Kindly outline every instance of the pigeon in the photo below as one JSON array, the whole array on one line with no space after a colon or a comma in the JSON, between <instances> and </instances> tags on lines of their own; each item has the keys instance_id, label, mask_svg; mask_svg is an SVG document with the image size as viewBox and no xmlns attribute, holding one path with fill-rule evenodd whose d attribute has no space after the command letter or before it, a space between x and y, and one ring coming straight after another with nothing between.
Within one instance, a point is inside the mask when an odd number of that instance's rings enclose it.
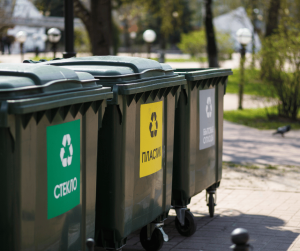
<instances>
[{"instance_id":1,"label":"pigeon","mask_svg":"<svg viewBox=\"0 0 300 251\"><path fill-rule=\"evenodd\" d=\"M279 127L276 132L273 133L273 135L277 134L281 134L282 137L284 137L284 133L285 133L291 130L291 126L290 125L286 125L288 126Z\"/></svg>"}]
</instances>

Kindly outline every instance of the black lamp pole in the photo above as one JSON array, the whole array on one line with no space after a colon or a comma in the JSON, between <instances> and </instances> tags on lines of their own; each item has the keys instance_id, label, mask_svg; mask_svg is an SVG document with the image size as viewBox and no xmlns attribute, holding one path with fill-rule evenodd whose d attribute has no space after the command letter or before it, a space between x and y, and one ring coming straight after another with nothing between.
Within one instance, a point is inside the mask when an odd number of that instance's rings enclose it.
<instances>
[{"instance_id":1,"label":"black lamp pole","mask_svg":"<svg viewBox=\"0 0 300 251\"><path fill-rule=\"evenodd\" d=\"M76 56L76 52L74 50L74 17L73 4L73 0L65 0L64 4L65 20L65 52L63 53L63 57L66 58L74 57Z\"/></svg>"},{"instance_id":2,"label":"black lamp pole","mask_svg":"<svg viewBox=\"0 0 300 251\"><path fill-rule=\"evenodd\" d=\"M241 44L241 48L240 53L241 53L240 68L240 75L239 92L239 104L238 109L243 109L242 107L243 101L244 83L244 67L245 61L246 49L246 45Z\"/></svg>"}]
</instances>

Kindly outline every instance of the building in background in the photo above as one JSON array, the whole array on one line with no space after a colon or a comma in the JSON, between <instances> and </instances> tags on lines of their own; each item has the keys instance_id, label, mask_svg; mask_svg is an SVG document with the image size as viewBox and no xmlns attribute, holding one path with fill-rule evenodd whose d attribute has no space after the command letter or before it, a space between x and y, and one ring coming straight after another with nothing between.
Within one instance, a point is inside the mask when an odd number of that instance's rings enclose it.
<instances>
[{"instance_id":1,"label":"building in background","mask_svg":"<svg viewBox=\"0 0 300 251\"><path fill-rule=\"evenodd\" d=\"M7 30L7 35L15 36L20 30L27 32L27 39L24 45L24 51L35 51L37 46L39 51L45 51L45 43L42 39L42 35L45 34L45 27L33 27L17 25L12 28ZM43 16L33 4L28 0L17 0L14 9L13 13L12 18L22 18L39 19L43 19ZM20 46L18 42L14 42L11 47L11 53L20 53ZM34 34L37 34L37 39L34 39Z\"/></svg>"},{"instance_id":2,"label":"building in background","mask_svg":"<svg viewBox=\"0 0 300 251\"><path fill-rule=\"evenodd\" d=\"M237 40L236 37L236 33L238 29L243 28L248 28L252 33L253 31L253 27L252 23L243 7L240 7L236 9L225 14L218 16L213 19L213 22L215 29L221 32L229 33L233 39L234 41L234 48L237 52L239 50L241 46ZM256 34L254 35L255 45L255 51L259 51L261 48L261 42L258 35ZM249 43L246 48L247 51L250 52L252 51L252 45L253 44Z\"/></svg>"}]
</instances>

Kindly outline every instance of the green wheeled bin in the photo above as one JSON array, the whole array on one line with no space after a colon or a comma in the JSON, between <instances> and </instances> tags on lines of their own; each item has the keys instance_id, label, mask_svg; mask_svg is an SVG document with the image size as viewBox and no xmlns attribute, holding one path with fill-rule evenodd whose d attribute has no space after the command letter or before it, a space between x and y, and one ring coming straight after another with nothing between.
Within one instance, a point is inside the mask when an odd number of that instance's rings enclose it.
<instances>
[{"instance_id":1,"label":"green wheeled bin","mask_svg":"<svg viewBox=\"0 0 300 251\"><path fill-rule=\"evenodd\" d=\"M112 98L113 94L110 89L101 87L93 76L87 73L77 73L71 70L57 67L29 64L0 64L0 188L2 192L0 196L1 205L0 214L1 250L12 250L16 251L29 250L51 250L72 251L85 250L85 243L87 238L94 238L95 220L96 188L97 153L97 132L101 124L98 114L103 114L106 103L105 99Z\"/></svg>"},{"instance_id":2,"label":"green wheeled bin","mask_svg":"<svg viewBox=\"0 0 300 251\"><path fill-rule=\"evenodd\" d=\"M96 57L75 58L60 60L55 60L43 63L65 67L77 71L90 73L96 78L100 79L101 84L112 88L114 95L113 99L109 101L104 113L103 122L98 135L98 141L106 144L98 144L97 198L96 213L96 240L98 244L108 249L119 249L126 244L126 239L129 234L141 228L140 237L142 246L147 250L159 250L162 246L167 237L162 228L163 222L167 217L171 204L174 132L175 108L180 91L186 84L185 77L174 73L170 66L152 60L132 57L104 56L94 56Z\"/></svg>"},{"instance_id":3,"label":"green wheeled bin","mask_svg":"<svg viewBox=\"0 0 300 251\"><path fill-rule=\"evenodd\" d=\"M206 189L208 197L206 198L210 216L213 217L214 213L216 190L219 186L222 175L222 158L223 136L223 98L225 94L228 75L232 75L232 71L228 69L209 68L211 69L176 69L175 72L184 76L187 80L186 88L181 91L175 114L175 129L173 169L172 206L176 211L175 226L179 233L184 236L190 236L194 234L196 230L196 223L193 214L187 209L187 205L190 204L191 198L195 195Z\"/></svg>"}]
</instances>

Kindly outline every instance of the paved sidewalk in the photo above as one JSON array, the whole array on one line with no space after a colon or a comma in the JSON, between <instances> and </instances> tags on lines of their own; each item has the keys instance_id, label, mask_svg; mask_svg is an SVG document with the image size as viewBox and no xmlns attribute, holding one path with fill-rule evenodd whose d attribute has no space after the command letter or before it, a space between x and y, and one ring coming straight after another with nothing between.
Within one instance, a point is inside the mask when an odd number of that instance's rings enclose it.
<instances>
[{"instance_id":1,"label":"paved sidewalk","mask_svg":"<svg viewBox=\"0 0 300 251\"><path fill-rule=\"evenodd\" d=\"M274 101L266 99L267 98L262 97L258 97L244 94L243 97L243 107L244 109L255 108L262 108L276 105L276 103ZM238 108L238 94L236 94L226 93L226 94L224 97L224 109L225 111L232 110L237 110Z\"/></svg>"},{"instance_id":2,"label":"paved sidewalk","mask_svg":"<svg viewBox=\"0 0 300 251\"><path fill-rule=\"evenodd\" d=\"M282 251L286 250L293 251L300 251L300 188L296 189L296 192L289 192L279 191L262 183L261 175L255 175L255 172L263 173L266 171L269 175L263 176L267 184L273 181L267 182L283 170L248 170L247 168L230 168L228 167L224 169L223 179L217 195L217 204L215 217L209 218L208 211L205 201L205 193L203 192L193 198L190 206L191 212L195 215L197 222L197 232L191 237L184 237L179 235L175 229L174 218L174 211L171 209L171 215L167 221L164 228L170 240L163 245L162 251L170 250L175 251L189 250L216 251L230 250L231 243L230 238L230 234L235 228L242 227L248 229L250 236L250 244L254 247L254 251ZM139 242L139 231L138 231L129 236L127 244L122 251L137 250L143 250ZM244 179L248 179L249 175L253 176L252 184L244 183ZM238 177L234 177L235 183L233 188L231 176L234 172ZM295 178L299 180L300 176L298 171L294 173L298 173ZM286 190L283 183L281 189ZM235 187L238 183L239 187Z\"/></svg>"},{"instance_id":3,"label":"paved sidewalk","mask_svg":"<svg viewBox=\"0 0 300 251\"><path fill-rule=\"evenodd\" d=\"M254 163L278 165L293 165L300 166L300 130L292 130L285 134L285 138L278 135L271 135L276 130L260 130L236 124L226 121L224 121L223 161L228 161L242 163Z\"/></svg>"}]
</instances>

